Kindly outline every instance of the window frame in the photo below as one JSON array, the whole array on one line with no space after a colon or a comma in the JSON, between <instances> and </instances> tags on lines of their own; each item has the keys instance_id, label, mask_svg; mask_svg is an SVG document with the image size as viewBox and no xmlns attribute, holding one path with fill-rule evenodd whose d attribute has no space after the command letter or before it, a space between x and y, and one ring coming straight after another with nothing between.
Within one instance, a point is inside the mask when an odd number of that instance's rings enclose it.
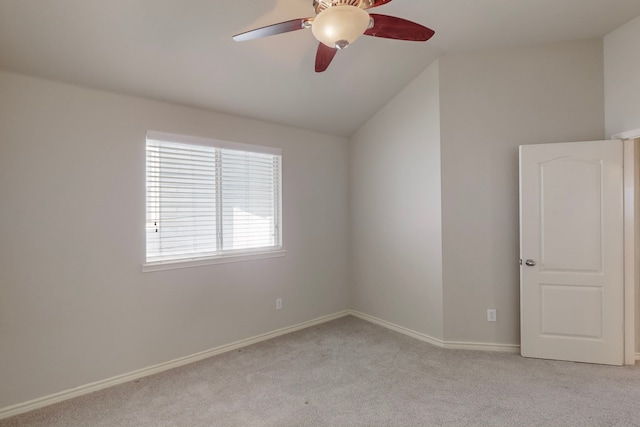
<instances>
[{"instance_id":1,"label":"window frame","mask_svg":"<svg viewBox=\"0 0 640 427\"><path fill-rule=\"evenodd\" d=\"M200 256L162 260L147 261L148 254L147 249L148 242L147 238L148 216L147 170L145 165L145 195L144 201L145 205L144 223L145 227L145 252L144 257L145 261L142 265L142 271L147 272L194 267L207 265L281 257L286 254L283 240L282 187L283 177L282 150L279 148L241 143L226 141L215 139L162 132L149 130L146 134L145 143L145 164L146 166L148 157L147 148L147 140L183 144L198 145L220 149L226 149L279 156L279 175L277 192L278 196L274 208L277 217L275 225L276 235L276 246L233 250L220 250L216 255Z\"/></svg>"}]
</instances>

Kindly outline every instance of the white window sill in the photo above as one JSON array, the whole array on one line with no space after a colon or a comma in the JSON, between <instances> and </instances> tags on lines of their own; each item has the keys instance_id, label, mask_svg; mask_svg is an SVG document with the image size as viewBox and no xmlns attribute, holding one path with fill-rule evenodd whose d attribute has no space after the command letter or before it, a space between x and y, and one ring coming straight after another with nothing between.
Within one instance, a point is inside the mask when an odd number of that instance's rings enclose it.
<instances>
[{"instance_id":1,"label":"white window sill","mask_svg":"<svg viewBox=\"0 0 640 427\"><path fill-rule=\"evenodd\" d=\"M208 258L189 259L172 261L166 261L146 263L142 265L142 272L151 272L175 269L187 268L226 263L238 262L279 257L284 257L287 251L283 249L274 250L254 252L238 254L229 254Z\"/></svg>"}]
</instances>

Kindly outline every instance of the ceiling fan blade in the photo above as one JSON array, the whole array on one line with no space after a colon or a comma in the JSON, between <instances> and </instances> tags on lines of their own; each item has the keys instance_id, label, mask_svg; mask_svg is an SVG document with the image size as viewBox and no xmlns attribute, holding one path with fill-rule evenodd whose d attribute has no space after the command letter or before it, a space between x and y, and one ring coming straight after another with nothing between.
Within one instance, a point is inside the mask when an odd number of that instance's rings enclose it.
<instances>
[{"instance_id":1,"label":"ceiling fan blade","mask_svg":"<svg viewBox=\"0 0 640 427\"><path fill-rule=\"evenodd\" d=\"M315 68L315 72L322 72L326 70L330 64L337 52L337 48L331 48L327 46L320 42L319 44L316 57Z\"/></svg>"},{"instance_id":2,"label":"ceiling fan blade","mask_svg":"<svg viewBox=\"0 0 640 427\"><path fill-rule=\"evenodd\" d=\"M427 41L436 33L432 30L417 23L400 18L386 15L374 14L370 14L374 21L374 26L364 32L365 35L384 38L413 41Z\"/></svg>"},{"instance_id":3,"label":"ceiling fan blade","mask_svg":"<svg viewBox=\"0 0 640 427\"><path fill-rule=\"evenodd\" d=\"M306 28L304 23L311 21L313 18L301 18L275 24L255 29L233 36L233 40L238 41L243 41L265 37L288 32L299 30Z\"/></svg>"},{"instance_id":4,"label":"ceiling fan blade","mask_svg":"<svg viewBox=\"0 0 640 427\"><path fill-rule=\"evenodd\" d=\"M390 2L391 0L374 0L372 5L366 8L367 9L377 7Z\"/></svg>"}]
</instances>

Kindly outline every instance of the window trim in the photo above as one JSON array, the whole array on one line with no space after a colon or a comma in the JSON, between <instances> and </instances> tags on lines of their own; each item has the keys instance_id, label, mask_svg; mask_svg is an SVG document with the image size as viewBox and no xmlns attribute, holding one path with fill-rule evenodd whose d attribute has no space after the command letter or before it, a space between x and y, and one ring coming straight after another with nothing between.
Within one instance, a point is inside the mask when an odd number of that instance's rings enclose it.
<instances>
[{"instance_id":1,"label":"window trim","mask_svg":"<svg viewBox=\"0 0 640 427\"><path fill-rule=\"evenodd\" d=\"M287 252L283 247L282 249L264 250L257 250L250 253L246 251L236 254L226 254L213 257L208 257L185 259L166 261L157 261L142 264L142 272L151 272L167 270L188 268L219 264L239 262L284 257Z\"/></svg>"},{"instance_id":2,"label":"window trim","mask_svg":"<svg viewBox=\"0 0 640 427\"><path fill-rule=\"evenodd\" d=\"M142 272L148 272L195 267L218 264L284 257L287 252L284 246L282 223L282 185L283 177L282 160L280 160L280 170L277 208L280 223L276 225L278 234L279 246L250 249L242 249L235 251L229 250L214 256L205 256L170 260L151 261L142 263ZM282 149L278 148L219 140L215 139L148 130L146 134L146 140L152 140L197 145L258 153L269 154L282 157ZM147 222L147 198L145 189L145 219L143 223ZM146 245L147 239L145 230L145 252L144 259L146 260L147 252ZM145 163L147 158L145 147Z\"/></svg>"}]
</instances>

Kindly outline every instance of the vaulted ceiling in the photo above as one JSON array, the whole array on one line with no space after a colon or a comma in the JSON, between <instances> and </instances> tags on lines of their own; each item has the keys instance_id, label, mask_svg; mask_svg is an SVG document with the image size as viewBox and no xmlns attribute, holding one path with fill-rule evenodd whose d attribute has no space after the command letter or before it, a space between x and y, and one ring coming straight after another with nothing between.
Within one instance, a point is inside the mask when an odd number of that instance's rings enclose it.
<instances>
[{"instance_id":1,"label":"vaulted ceiling","mask_svg":"<svg viewBox=\"0 0 640 427\"><path fill-rule=\"evenodd\" d=\"M313 70L317 43L309 29L239 43L232 40L232 35L258 27L292 19L315 16L311 0L0 0L0 68L7 70L85 86L168 101L347 137L440 55L480 49L521 46L601 37L640 14L640 0L395 0L369 11L406 18L432 28L437 34L425 43L362 37L346 50L339 52L327 71L319 74Z\"/></svg>"}]
</instances>

